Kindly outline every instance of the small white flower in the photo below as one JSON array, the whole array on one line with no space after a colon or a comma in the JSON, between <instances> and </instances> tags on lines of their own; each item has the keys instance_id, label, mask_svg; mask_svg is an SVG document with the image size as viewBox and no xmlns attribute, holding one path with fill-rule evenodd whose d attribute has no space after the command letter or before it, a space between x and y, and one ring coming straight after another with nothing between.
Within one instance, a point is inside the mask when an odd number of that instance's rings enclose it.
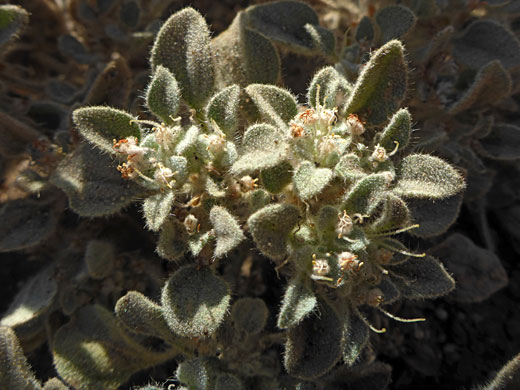
<instances>
[{"instance_id":1,"label":"small white flower","mask_svg":"<svg viewBox=\"0 0 520 390\"><path fill-rule=\"evenodd\" d=\"M342 214L340 212L338 215L338 221L336 224L335 231L339 238L349 235L353 228L353 222L351 218L346 212L345 209Z\"/></svg>"},{"instance_id":2,"label":"small white flower","mask_svg":"<svg viewBox=\"0 0 520 390\"><path fill-rule=\"evenodd\" d=\"M349 114L346 120L346 123L348 131L351 135L355 136L359 136L363 134L365 132L365 128L363 123L356 114Z\"/></svg>"}]
</instances>

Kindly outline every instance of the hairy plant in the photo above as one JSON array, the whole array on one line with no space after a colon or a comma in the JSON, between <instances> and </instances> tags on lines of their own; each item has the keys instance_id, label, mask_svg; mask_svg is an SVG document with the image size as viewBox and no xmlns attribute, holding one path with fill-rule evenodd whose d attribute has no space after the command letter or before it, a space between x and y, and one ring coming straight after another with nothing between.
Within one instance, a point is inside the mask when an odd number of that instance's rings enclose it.
<instances>
[{"instance_id":1,"label":"hairy plant","mask_svg":"<svg viewBox=\"0 0 520 390\"><path fill-rule=\"evenodd\" d=\"M0 323L13 328L29 350L41 344L47 329L56 370L63 383L75 389L117 389L137 372L176 359L176 379L189 390L264 389L386 388L391 368L372 361L369 345L370 331L384 333L376 325L379 314L401 322L421 321L425 318L400 318L390 305L401 300L435 298L454 290L454 280L436 257L409 248L410 236L431 237L444 233L457 217L465 181L462 173L440 157L417 151L411 112L402 105L408 93L409 75L407 55L400 38L418 22L414 13L402 5L384 8L373 15L379 27L371 38L372 21L363 20L356 34L360 45L337 52L333 33L319 25L316 13L305 3L281 1L253 6L238 13L228 30L213 39L205 19L191 7L175 12L157 32L150 56L150 78L144 91L145 110L129 104L130 83L112 100L99 77L80 108L73 110L72 123L80 138L61 149L49 141L51 162L46 172L35 171L24 182L28 192L44 194L40 200L28 198L4 204L0 214L7 223L0 228L0 252L27 249L43 243L58 225L61 198L57 187L67 195L69 208L82 217L114 216L137 201L149 235L156 237L156 253L169 262L149 267L135 254L116 252L121 239L88 233L87 245L59 248L59 259L27 282ZM321 68L310 81L304 105L281 84L280 55L288 51L310 56L320 55L339 65ZM236 280L254 264L269 262L286 283L282 286L266 284L263 288L284 292L278 310L262 299L235 290ZM129 32L139 25L138 2L129 0L98 10L109 19L117 9ZM94 3L79 1L70 3L85 21ZM24 362L18 370L0 373L14 383L27 376ZM127 74L125 58L115 56L110 64L117 74ZM19 358L16 347L8 347L0 357L11 364ZM374 39L378 48L362 58L361 43ZM451 258L446 242L433 252ZM279 361L280 344L284 346L283 369ZM54 320L57 311L71 320ZM399 18L398 28L388 21ZM134 268L149 270L134 275ZM276 322L267 320L276 311ZM153 383L141 389L157 389Z\"/></svg>"}]
</instances>

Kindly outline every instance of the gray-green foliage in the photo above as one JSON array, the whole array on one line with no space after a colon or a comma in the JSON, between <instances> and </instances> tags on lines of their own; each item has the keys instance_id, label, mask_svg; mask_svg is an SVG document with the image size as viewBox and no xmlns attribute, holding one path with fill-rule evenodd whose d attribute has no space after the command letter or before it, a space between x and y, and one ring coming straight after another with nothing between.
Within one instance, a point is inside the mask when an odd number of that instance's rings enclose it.
<instances>
[{"instance_id":1,"label":"gray-green foliage","mask_svg":"<svg viewBox=\"0 0 520 390\"><path fill-rule=\"evenodd\" d=\"M4 388L26 390L41 390L42 388L40 384L36 379L31 371L30 367L25 358L15 333L10 327L4 326L0 326L0 382Z\"/></svg>"},{"instance_id":2,"label":"gray-green foliage","mask_svg":"<svg viewBox=\"0 0 520 390\"><path fill-rule=\"evenodd\" d=\"M72 321L62 326L58 331L52 347L54 359L54 364L59 375L69 384L78 389L87 390L95 388L116 389L134 373L172 358L170 352L152 352L132 339L119 325L113 315L106 309L97 305L84 306L78 311Z\"/></svg>"},{"instance_id":3,"label":"gray-green foliage","mask_svg":"<svg viewBox=\"0 0 520 390\"><path fill-rule=\"evenodd\" d=\"M152 113L164 122L169 124L173 123L174 118L178 110L180 102L180 92L178 84L175 78L167 68L161 65L158 65L154 73L153 78L150 83L147 91L146 98L147 104Z\"/></svg>"},{"instance_id":4,"label":"gray-green foliage","mask_svg":"<svg viewBox=\"0 0 520 390\"><path fill-rule=\"evenodd\" d=\"M376 51L368 62L364 66L346 104L346 109L347 113L356 113L368 123L379 124L383 122L398 109L405 96L408 78L403 46L399 41L394 40L389 42Z\"/></svg>"},{"instance_id":5,"label":"gray-green foliage","mask_svg":"<svg viewBox=\"0 0 520 390\"><path fill-rule=\"evenodd\" d=\"M138 123L132 122L135 118L129 114L120 110L107 107L89 107L75 110L73 116L73 120L82 136L102 150L106 152L113 153L114 140L123 139L132 136L138 139L142 137Z\"/></svg>"},{"instance_id":6,"label":"gray-green foliage","mask_svg":"<svg viewBox=\"0 0 520 390\"><path fill-rule=\"evenodd\" d=\"M212 62L210 43L210 32L204 19L198 12L191 8L186 8L171 16L164 24L158 34L151 55L151 63L154 70L161 66L168 69L179 83L184 99L195 108L202 108L213 92L214 82L214 70Z\"/></svg>"},{"instance_id":7,"label":"gray-green foliage","mask_svg":"<svg viewBox=\"0 0 520 390\"><path fill-rule=\"evenodd\" d=\"M161 27L151 53L152 76L146 91L146 107L160 122L139 119L131 113L104 105L75 109L72 120L86 142L81 144L61 161L50 180L67 194L73 211L91 217L114 214L139 197L147 229L158 234L157 254L176 263L165 266L173 271L162 287L159 304L137 291L130 291L116 302L115 317L100 306L90 305L77 310L70 322L62 326L53 345L55 365L61 377L80 389L117 387L136 371L181 354L184 358L177 368L176 377L191 390L242 389L255 382L278 386L271 370L258 367L277 365L260 353L275 343L285 343L284 366L289 375L309 381L327 374L341 360L350 367L358 361L368 341L371 325L363 313L377 311L401 298L418 299L441 296L452 290L455 282L437 259L412 251L392 236L419 228L412 224L418 221L428 227L416 235L428 236L443 232L455 218L461 203L443 204L459 196L466 185L460 172L439 157L411 152L413 119L407 108L400 108L407 91L408 73L404 47L397 39L414 25L415 17L401 6L376 13L377 31L386 43L368 58L355 80L331 65L320 70L310 82L306 104L300 104L289 90L273 84L279 81L279 46L304 54L323 53L334 58L334 39L330 32L319 26L317 15L303 2L281 1L250 7L239 14L228 31L211 41L209 29L201 15L190 7L173 14ZM267 305L259 298L239 298L230 309L233 283L242 284L232 272L242 264L241 272L247 275L249 258L234 258L244 247L245 240L258 253L276 262L276 268L289 279L276 321L284 336L270 334ZM90 277L102 280L108 273L99 270L114 261L113 247L104 247L101 241L90 241L85 259ZM148 351L137 341L146 336L164 340L164 352ZM395 11L408 22L396 29L387 23ZM493 154L495 138L487 133L480 144ZM359 40L372 40L367 21ZM241 367L225 359L246 357ZM428 210L414 213L414 200ZM450 214L441 220L432 209ZM97 328L92 336L87 329Z\"/></svg>"},{"instance_id":8,"label":"gray-green foliage","mask_svg":"<svg viewBox=\"0 0 520 390\"><path fill-rule=\"evenodd\" d=\"M0 252L19 250L37 245L48 237L54 232L57 222L57 215L48 202L39 202L29 199L20 199L7 202L0 208L0 217L2 221L0 228Z\"/></svg>"},{"instance_id":9,"label":"gray-green foliage","mask_svg":"<svg viewBox=\"0 0 520 390\"><path fill-rule=\"evenodd\" d=\"M504 365L494 378L488 385L480 387L475 390L513 390L520 385L520 372L519 368L520 362L520 355L516 355L516 356Z\"/></svg>"},{"instance_id":10,"label":"gray-green foliage","mask_svg":"<svg viewBox=\"0 0 520 390\"><path fill-rule=\"evenodd\" d=\"M516 37L502 25L497 22L490 20L477 20L469 25L461 36L454 41L455 49L453 53L459 61L470 67L478 69L483 66L494 60L498 59L507 70L520 64L520 43Z\"/></svg>"},{"instance_id":11,"label":"gray-green foliage","mask_svg":"<svg viewBox=\"0 0 520 390\"><path fill-rule=\"evenodd\" d=\"M28 23L29 15L27 11L21 7L16 5L2 5L0 8L0 48L3 55L6 48L11 41L20 33L24 26Z\"/></svg>"},{"instance_id":12,"label":"gray-green foliage","mask_svg":"<svg viewBox=\"0 0 520 390\"><path fill-rule=\"evenodd\" d=\"M208 336L215 332L226 315L230 301L229 288L224 280L207 269L198 270L192 266L187 266L178 270L168 281L163 289L161 301L165 318L170 328L177 334L187 337L195 337Z\"/></svg>"}]
</instances>

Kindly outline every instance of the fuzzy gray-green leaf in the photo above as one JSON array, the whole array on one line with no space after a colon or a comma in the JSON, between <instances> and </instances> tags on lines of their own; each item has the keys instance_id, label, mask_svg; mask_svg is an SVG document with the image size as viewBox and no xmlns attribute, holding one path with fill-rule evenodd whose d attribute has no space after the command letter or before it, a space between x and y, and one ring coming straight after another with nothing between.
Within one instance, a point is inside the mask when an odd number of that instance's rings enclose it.
<instances>
[{"instance_id":1,"label":"fuzzy gray-green leaf","mask_svg":"<svg viewBox=\"0 0 520 390\"><path fill-rule=\"evenodd\" d=\"M173 191L166 190L146 198L143 203L143 212L146 222L148 228L153 231L158 231L169 214L175 198Z\"/></svg>"},{"instance_id":2,"label":"fuzzy gray-green leaf","mask_svg":"<svg viewBox=\"0 0 520 390\"><path fill-rule=\"evenodd\" d=\"M306 318L299 324L289 330L285 346L284 365L289 374L298 378L305 379L312 379L321 376L327 372L340 360L342 352L342 325L337 315L331 307L321 302L319 309L320 316L312 315Z\"/></svg>"},{"instance_id":3,"label":"fuzzy gray-green leaf","mask_svg":"<svg viewBox=\"0 0 520 390\"><path fill-rule=\"evenodd\" d=\"M170 70L180 85L183 99L195 108L202 108L213 93L214 83L214 73L210 43L210 33L204 18L192 8L188 7L172 15L163 25L156 38L151 55L151 64L154 71L160 64Z\"/></svg>"},{"instance_id":4,"label":"fuzzy gray-green leaf","mask_svg":"<svg viewBox=\"0 0 520 390\"><path fill-rule=\"evenodd\" d=\"M499 60L506 69L517 67L520 63L520 43L516 37L500 23L489 19L481 19L475 21L466 28L462 36L453 41L454 45L453 56L465 65L478 70L493 60Z\"/></svg>"},{"instance_id":5,"label":"fuzzy gray-green leaf","mask_svg":"<svg viewBox=\"0 0 520 390\"><path fill-rule=\"evenodd\" d=\"M421 199L407 199L407 204L410 209L413 223L420 225L415 229L411 230L409 233L416 236L426 238L439 235L445 232L455 221L458 217L464 194L460 193L441 200Z\"/></svg>"},{"instance_id":6,"label":"fuzzy gray-green leaf","mask_svg":"<svg viewBox=\"0 0 520 390\"><path fill-rule=\"evenodd\" d=\"M389 42L373 53L370 59L365 65L357 80L352 92L346 104L346 112L358 114L364 121L370 124L379 124L387 120L399 107L406 94L407 82L407 69L404 57L404 49L402 44L397 39Z\"/></svg>"},{"instance_id":7,"label":"fuzzy gray-green leaf","mask_svg":"<svg viewBox=\"0 0 520 390\"><path fill-rule=\"evenodd\" d=\"M172 124L177 113L180 104L181 94L177 81L170 71L165 67L158 65L151 80L146 93L146 102L148 107L152 113L166 124Z\"/></svg>"},{"instance_id":8,"label":"fuzzy gray-green leaf","mask_svg":"<svg viewBox=\"0 0 520 390\"><path fill-rule=\"evenodd\" d=\"M51 182L65 192L68 196L71 209L82 216L96 217L115 213L127 206L144 193L144 189L134 182L122 179L120 173L116 170L116 165L109 155L101 153L87 144L80 144L73 153L65 157L60 163L51 177Z\"/></svg>"},{"instance_id":9,"label":"fuzzy gray-green leaf","mask_svg":"<svg viewBox=\"0 0 520 390\"><path fill-rule=\"evenodd\" d=\"M206 116L208 120L212 120L217 124L219 128L228 138L233 139L235 131L238 125L238 112L240 100L240 87L235 84L224 89L213 96L206 107Z\"/></svg>"},{"instance_id":10,"label":"fuzzy gray-green leaf","mask_svg":"<svg viewBox=\"0 0 520 390\"><path fill-rule=\"evenodd\" d=\"M238 300L234 303L231 312L231 316L235 328L246 333L251 335L260 333L264 329L269 313L268 309L264 301L259 298L252 298L246 297Z\"/></svg>"},{"instance_id":11,"label":"fuzzy gray-green leaf","mask_svg":"<svg viewBox=\"0 0 520 390\"><path fill-rule=\"evenodd\" d=\"M334 169L335 173L344 180L348 182L354 182L362 178L368 174L361 168L361 164L360 159L358 155L354 153L347 153L341 157L339 161L336 165Z\"/></svg>"},{"instance_id":12,"label":"fuzzy gray-green leaf","mask_svg":"<svg viewBox=\"0 0 520 390\"><path fill-rule=\"evenodd\" d=\"M6 202L0 208L0 219L2 222L0 225L0 252L6 252L24 249L37 245L54 233L57 225L57 215L51 204L40 201L29 199L18 199Z\"/></svg>"},{"instance_id":13,"label":"fuzzy gray-green leaf","mask_svg":"<svg viewBox=\"0 0 520 390\"><path fill-rule=\"evenodd\" d=\"M343 359L348 366L352 366L358 359L364 347L367 345L369 337L369 328L359 317L354 311L349 310L348 315L346 316L343 328Z\"/></svg>"},{"instance_id":14,"label":"fuzzy gray-green leaf","mask_svg":"<svg viewBox=\"0 0 520 390\"><path fill-rule=\"evenodd\" d=\"M72 114L73 121L82 136L90 142L105 152L114 153L113 145L115 140L117 141L132 136L140 140L141 134L139 125L132 121L136 119L125 111L112 108L98 106L100 107L85 107L76 109Z\"/></svg>"},{"instance_id":15,"label":"fuzzy gray-green leaf","mask_svg":"<svg viewBox=\"0 0 520 390\"><path fill-rule=\"evenodd\" d=\"M457 283L456 288L449 296L459 302L468 303L480 302L486 299L499 290L505 287L508 283L508 277L505 270L496 254L489 250L476 245L473 241L463 234L457 233L453 233L445 240L431 250L431 254L442 259L448 270L452 274Z\"/></svg>"},{"instance_id":16,"label":"fuzzy gray-green leaf","mask_svg":"<svg viewBox=\"0 0 520 390\"><path fill-rule=\"evenodd\" d=\"M236 247L245 237L236 218L229 213L224 207L218 206L214 206L210 212L210 220L212 224L214 233L216 240L216 244L214 252L214 258L216 259L220 258Z\"/></svg>"},{"instance_id":17,"label":"fuzzy gray-green leaf","mask_svg":"<svg viewBox=\"0 0 520 390\"><path fill-rule=\"evenodd\" d=\"M161 299L164 316L169 326L176 334L186 337L207 337L214 333L220 325L227 313L230 300L230 292L227 283L220 277L216 275L208 268L203 268L199 270L194 266L189 265L181 268L167 281L163 289Z\"/></svg>"},{"instance_id":18,"label":"fuzzy gray-green leaf","mask_svg":"<svg viewBox=\"0 0 520 390\"><path fill-rule=\"evenodd\" d=\"M176 375L179 380L180 381L188 386L190 390L210 390L214 389L217 370L215 362L210 358L204 357L200 357L184 361L185 362L180 363L176 371Z\"/></svg>"},{"instance_id":19,"label":"fuzzy gray-green leaf","mask_svg":"<svg viewBox=\"0 0 520 390\"><path fill-rule=\"evenodd\" d=\"M162 308L141 293L136 291L130 291L118 300L114 309L117 318L131 331L137 333L165 339L167 341L172 340L174 337L163 316Z\"/></svg>"},{"instance_id":20,"label":"fuzzy gray-green leaf","mask_svg":"<svg viewBox=\"0 0 520 390\"><path fill-rule=\"evenodd\" d=\"M29 365L24 355L15 333L10 327L4 326L0 326L0 382L5 389L20 390L41 390L41 385L32 373Z\"/></svg>"},{"instance_id":21,"label":"fuzzy gray-green leaf","mask_svg":"<svg viewBox=\"0 0 520 390\"><path fill-rule=\"evenodd\" d=\"M283 259L287 252L287 237L291 229L295 226L299 219L299 211L295 206L288 204L276 204L269 205L259 210L250 216L248 220L248 224L250 232L257 247L264 255L274 259Z\"/></svg>"},{"instance_id":22,"label":"fuzzy gray-green leaf","mask_svg":"<svg viewBox=\"0 0 520 390\"><path fill-rule=\"evenodd\" d=\"M327 168L316 168L312 162L305 161L295 171L293 179L294 189L299 198L305 201L319 194L327 185L333 177L333 172Z\"/></svg>"},{"instance_id":23,"label":"fuzzy gray-green leaf","mask_svg":"<svg viewBox=\"0 0 520 390\"><path fill-rule=\"evenodd\" d=\"M416 154L405 157L400 163L397 170L397 184L393 190L400 196L416 198L443 199L454 195L462 191L465 185L464 180L460 173L452 166L438 157L428 155Z\"/></svg>"},{"instance_id":24,"label":"fuzzy gray-green leaf","mask_svg":"<svg viewBox=\"0 0 520 390\"><path fill-rule=\"evenodd\" d=\"M348 193L342 206L342 209L346 210L347 214L352 215L356 213L359 213L363 215L370 215L373 210L377 207L383 193L388 188L387 177L385 174L371 174L359 180L352 189Z\"/></svg>"},{"instance_id":25,"label":"fuzzy gray-green leaf","mask_svg":"<svg viewBox=\"0 0 520 390\"><path fill-rule=\"evenodd\" d=\"M316 108L318 104L328 109L332 109L336 107L343 107L352 89L352 85L348 82L344 76L331 66L329 66L322 69L315 74L308 89L307 100L311 107Z\"/></svg>"},{"instance_id":26,"label":"fuzzy gray-green leaf","mask_svg":"<svg viewBox=\"0 0 520 390\"><path fill-rule=\"evenodd\" d=\"M176 219L168 219L162 226L157 245L156 252L162 257L171 261L179 260L182 255L187 251L188 247L187 243L188 235L185 227Z\"/></svg>"},{"instance_id":27,"label":"fuzzy gray-green leaf","mask_svg":"<svg viewBox=\"0 0 520 390\"><path fill-rule=\"evenodd\" d=\"M332 32L320 27L318 16L310 6L304 3L295 1L277 1L266 4L262 4L249 7L246 11L249 23L251 27L273 41L282 45L295 52L310 55L318 53L331 54L334 50L335 41Z\"/></svg>"},{"instance_id":28,"label":"fuzzy gray-green leaf","mask_svg":"<svg viewBox=\"0 0 520 390\"><path fill-rule=\"evenodd\" d=\"M370 18L368 16L364 16L359 22L356 28L355 37L356 41L361 43L365 41L370 43L374 38L374 28Z\"/></svg>"},{"instance_id":29,"label":"fuzzy gray-green leaf","mask_svg":"<svg viewBox=\"0 0 520 390\"><path fill-rule=\"evenodd\" d=\"M53 275L56 269L47 267L34 276L25 281L21 289L17 294L6 312L1 319L0 326L8 326L17 331L20 338L29 338L34 335L36 328L36 333L42 329L37 324L45 313L48 312L55 300L58 291L58 287Z\"/></svg>"},{"instance_id":30,"label":"fuzzy gray-green leaf","mask_svg":"<svg viewBox=\"0 0 520 390\"><path fill-rule=\"evenodd\" d=\"M512 86L512 82L511 77L501 64L499 60L494 60L482 67L477 74L473 83L469 89L465 93L448 111L452 115L471 108L478 108L485 107L496 104L511 94Z\"/></svg>"},{"instance_id":31,"label":"fuzzy gray-green leaf","mask_svg":"<svg viewBox=\"0 0 520 390\"><path fill-rule=\"evenodd\" d=\"M392 5L381 9L376 13L374 17L381 34L381 40L383 44L393 39L398 39L407 33L414 26L416 18L413 12L405 6L397 5Z\"/></svg>"},{"instance_id":32,"label":"fuzzy gray-green leaf","mask_svg":"<svg viewBox=\"0 0 520 390\"><path fill-rule=\"evenodd\" d=\"M115 390L127 380L133 374L148 367L156 365L172 358L171 352L153 352L139 344L128 336L119 326L113 314L101 306L97 305L89 305L78 310L74 318L69 322L61 327L55 334L52 350L56 370L61 378L76 389L81 390L101 389L108 390Z\"/></svg>"},{"instance_id":33,"label":"fuzzy gray-green leaf","mask_svg":"<svg viewBox=\"0 0 520 390\"><path fill-rule=\"evenodd\" d=\"M412 119L410 114L407 109L399 109L393 116L389 124L385 128L379 140L380 146L384 147L386 151L391 151L398 147L398 150L403 150L408 145L411 134L411 123Z\"/></svg>"},{"instance_id":34,"label":"fuzzy gray-green leaf","mask_svg":"<svg viewBox=\"0 0 520 390\"><path fill-rule=\"evenodd\" d=\"M263 120L278 127L283 129L298 113L296 98L287 90L272 85L252 84L245 88L246 92L252 99L260 113Z\"/></svg>"},{"instance_id":35,"label":"fuzzy gray-green leaf","mask_svg":"<svg viewBox=\"0 0 520 390\"><path fill-rule=\"evenodd\" d=\"M266 124L259 124L249 127L245 132L242 143L242 148L239 159L233 164L232 171L237 174L251 172L255 170L261 170L276 166L286 158L286 142L283 132L279 129L273 126Z\"/></svg>"},{"instance_id":36,"label":"fuzzy gray-green leaf","mask_svg":"<svg viewBox=\"0 0 520 390\"><path fill-rule=\"evenodd\" d=\"M455 283L453 279L438 260L430 256L420 258L412 257L404 263L398 265L394 265L388 268L397 276L391 278L405 298L412 299L435 298L447 294L455 288Z\"/></svg>"},{"instance_id":37,"label":"fuzzy gray-green leaf","mask_svg":"<svg viewBox=\"0 0 520 390\"><path fill-rule=\"evenodd\" d=\"M293 173L292 171L293 169L290 163L285 161L273 167L264 169L260 172L260 176L262 183L262 187L271 193L279 193L292 181Z\"/></svg>"},{"instance_id":38,"label":"fuzzy gray-green leaf","mask_svg":"<svg viewBox=\"0 0 520 390\"><path fill-rule=\"evenodd\" d=\"M317 305L317 299L305 278L295 278L289 282L282 303L278 317L277 324L278 328L283 329L292 328L305 319L308 315L314 311Z\"/></svg>"},{"instance_id":39,"label":"fuzzy gray-green leaf","mask_svg":"<svg viewBox=\"0 0 520 390\"><path fill-rule=\"evenodd\" d=\"M509 124L497 124L492 127L491 133L477 143L477 150L485 157L495 160L516 160L520 158L520 127Z\"/></svg>"},{"instance_id":40,"label":"fuzzy gray-green leaf","mask_svg":"<svg viewBox=\"0 0 520 390\"><path fill-rule=\"evenodd\" d=\"M238 84L243 87L254 83L271 84L275 84L278 80L280 76L280 60L278 52L271 42L263 35L248 27L246 12L239 12L228 29L221 34L212 41L212 46L215 53L215 61L219 84L223 86L234 84Z\"/></svg>"}]
</instances>

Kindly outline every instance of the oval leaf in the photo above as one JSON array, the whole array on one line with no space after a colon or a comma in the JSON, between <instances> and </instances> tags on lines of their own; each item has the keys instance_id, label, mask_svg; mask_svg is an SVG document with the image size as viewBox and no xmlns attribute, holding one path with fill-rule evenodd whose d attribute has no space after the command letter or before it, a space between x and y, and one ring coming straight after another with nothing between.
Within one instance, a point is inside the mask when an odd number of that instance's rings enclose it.
<instances>
[{"instance_id":1,"label":"oval leaf","mask_svg":"<svg viewBox=\"0 0 520 390\"><path fill-rule=\"evenodd\" d=\"M280 260L284 258L287 252L287 238L289 233L299 220L299 211L295 206L287 204L277 204L267 206L259 210L250 216L248 220L248 225L254 241L258 249L265 255L273 259Z\"/></svg>"},{"instance_id":2,"label":"oval leaf","mask_svg":"<svg viewBox=\"0 0 520 390\"><path fill-rule=\"evenodd\" d=\"M216 259L220 258L236 247L245 237L236 218L231 215L224 207L218 206L214 206L210 212L210 220L212 224L214 234L216 238L216 246L214 252L214 258Z\"/></svg>"},{"instance_id":3,"label":"oval leaf","mask_svg":"<svg viewBox=\"0 0 520 390\"><path fill-rule=\"evenodd\" d=\"M501 64L507 69L520 65L520 44L516 37L499 23L492 20L487 19L483 20L477 20L468 26L461 37L453 41L454 45L453 56L465 65L478 70L493 60L500 60Z\"/></svg>"},{"instance_id":4,"label":"oval leaf","mask_svg":"<svg viewBox=\"0 0 520 390\"><path fill-rule=\"evenodd\" d=\"M502 266L499 258L491 251L477 246L474 242L464 235L455 232L440 244L431 250L432 255L442 258L448 270L452 272L457 283L457 287L450 296L459 302L469 303L470 302L480 302L488 298L497 291L506 286L508 282L508 278L505 270Z\"/></svg>"},{"instance_id":5,"label":"oval leaf","mask_svg":"<svg viewBox=\"0 0 520 390\"><path fill-rule=\"evenodd\" d=\"M258 334L264 329L269 312L265 302L259 298L242 298L235 302L231 311L231 315L235 328L248 334Z\"/></svg>"},{"instance_id":6,"label":"oval leaf","mask_svg":"<svg viewBox=\"0 0 520 390\"><path fill-rule=\"evenodd\" d=\"M122 179L113 161L110 156L93 149L88 144L81 144L74 152L63 159L51 177L51 182L67 194L71 209L81 216L96 217L116 213L139 197L143 195L144 189L134 182Z\"/></svg>"},{"instance_id":7,"label":"oval leaf","mask_svg":"<svg viewBox=\"0 0 520 390\"><path fill-rule=\"evenodd\" d=\"M398 277L393 277L392 280L405 298L412 299L434 298L447 294L455 288L455 282L452 277L448 274L440 262L436 259L430 256L420 258L412 257L404 263L397 265L389 266L389 270L398 275Z\"/></svg>"},{"instance_id":8,"label":"oval leaf","mask_svg":"<svg viewBox=\"0 0 520 390\"><path fill-rule=\"evenodd\" d=\"M295 171L293 179L294 189L299 198L305 201L318 194L323 190L333 177L333 173L330 169L324 168L316 168L312 162L305 161Z\"/></svg>"},{"instance_id":9,"label":"oval leaf","mask_svg":"<svg viewBox=\"0 0 520 390\"><path fill-rule=\"evenodd\" d=\"M272 85L252 84L245 88L247 93L252 99L260 113L263 120L276 126L283 128L298 114L296 99L289 91Z\"/></svg>"},{"instance_id":10,"label":"oval leaf","mask_svg":"<svg viewBox=\"0 0 520 390\"><path fill-rule=\"evenodd\" d=\"M163 25L158 34L151 52L151 65L154 70L160 65L166 67L174 76L179 83L182 91L182 96L192 107L197 108L203 107L212 94L214 86L214 73L210 43L210 32L204 18L192 8L188 7L172 15Z\"/></svg>"},{"instance_id":11,"label":"oval leaf","mask_svg":"<svg viewBox=\"0 0 520 390\"><path fill-rule=\"evenodd\" d=\"M75 110L72 115L74 123L83 137L102 150L109 153L114 153L113 145L115 141L132 136L140 140L141 134L138 123L132 122L135 118L124 111L108 107L84 107Z\"/></svg>"},{"instance_id":12,"label":"oval leaf","mask_svg":"<svg viewBox=\"0 0 520 390\"><path fill-rule=\"evenodd\" d=\"M313 315L308 317L295 327L289 330L285 347L284 364L287 371L290 375L303 379L312 379L321 376L327 372L340 360L342 351L342 328L340 320L334 310L325 304L321 303L319 307L320 316Z\"/></svg>"},{"instance_id":13,"label":"oval leaf","mask_svg":"<svg viewBox=\"0 0 520 390\"><path fill-rule=\"evenodd\" d=\"M208 120L213 121L217 124L219 128L228 138L233 139L235 131L238 125L238 112L240 100L240 87L237 85L231 85L214 95L211 99L206 108L206 116Z\"/></svg>"},{"instance_id":14,"label":"oval leaf","mask_svg":"<svg viewBox=\"0 0 520 390\"><path fill-rule=\"evenodd\" d=\"M380 30L382 43L385 43L393 39L398 39L407 33L415 25L416 18L413 12L406 7L399 5L390 5L392 6L385 7L379 10L374 17L377 24Z\"/></svg>"},{"instance_id":15,"label":"oval leaf","mask_svg":"<svg viewBox=\"0 0 520 390\"><path fill-rule=\"evenodd\" d=\"M394 150L397 146L401 151L408 145L411 134L411 123L412 119L410 114L407 109L401 109L394 114L389 124L385 128L378 143L388 151Z\"/></svg>"},{"instance_id":16,"label":"oval leaf","mask_svg":"<svg viewBox=\"0 0 520 390\"><path fill-rule=\"evenodd\" d=\"M397 39L389 42L373 53L370 59L365 65L357 80L349 99L346 104L346 112L358 114L364 120L370 124L379 124L387 120L399 107L406 94L407 82L407 69L404 57L404 49L401 43Z\"/></svg>"},{"instance_id":17,"label":"oval leaf","mask_svg":"<svg viewBox=\"0 0 520 390\"><path fill-rule=\"evenodd\" d=\"M146 222L148 228L153 231L158 231L170 213L171 208L175 199L173 191L166 190L146 198L143 203L143 212Z\"/></svg>"},{"instance_id":18,"label":"oval leaf","mask_svg":"<svg viewBox=\"0 0 520 390\"><path fill-rule=\"evenodd\" d=\"M463 190L465 185L464 180L458 171L449 164L438 157L428 155L414 154L404 158L400 163L397 170L397 183L393 191L401 196L415 198L443 199L455 195Z\"/></svg>"},{"instance_id":19,"label":"oval leaf","mask_svg":"<svg viewBox=\"0 0 520 390\"><path fill-rule=\"evenodd\" d=\"M311 288L307 284L304 278L295 278L289 284L285 292L277 322L277 326L282 329L292 328L305 319L308 315L314 311L317 305L317 299Z\"/></svg>"},{"instance_id":20,"label":"oval leaf","mask_svg":"<svg viewBox=\"0 0 520 390\"><path fill-rule=\"evenodd\" d=\"M1 326L0 331L0 382L5 389L22 390L41 390L41 385L32 373L29 365L24 355L15 333L12 329L6 326Z\"/></svg>"},{"instance_id":21,"label":"oval leaf","mask_svg":"<svg viewBox=\"0 0 520 390\"><path fill-rule=\"evenodd\" d=\"M198 270L193 266L185 266L178 270L166 283L163 289L161 300L165 319L170 327L176 334L186 337L208 337L217 330L227 313L230 299L230 292L227 283L207 268Z\"/></svg>"},{"instance_id":22,"label":"oval leaf","mask_svg":"<svg viewBox=\"0 0 520 390\"><path fill-rule=\"evenodd\" d=\"M151 81L146 92L146 102L148 107L152 113L166 124L173 124L176 115L180 104L181 94L178 84L175 78L169 70L159 64L155 70Z\"/></svg>"},{"instance_id":23,"label":"oval leaf","mask_svg":"<svg viewBox=\"0 0 520 390\"><path fill-rule=\"evenodd\" d=\"M237 174L247 173L256 170L260 170L273 167L277 165L281 162L286 159L286 143L282 131L273 126L266 124L260 124L251 126L247 129L244 135L242 145L242 150L239 159L233 164L232 171Z\"/></svg>"}]
</instances>

